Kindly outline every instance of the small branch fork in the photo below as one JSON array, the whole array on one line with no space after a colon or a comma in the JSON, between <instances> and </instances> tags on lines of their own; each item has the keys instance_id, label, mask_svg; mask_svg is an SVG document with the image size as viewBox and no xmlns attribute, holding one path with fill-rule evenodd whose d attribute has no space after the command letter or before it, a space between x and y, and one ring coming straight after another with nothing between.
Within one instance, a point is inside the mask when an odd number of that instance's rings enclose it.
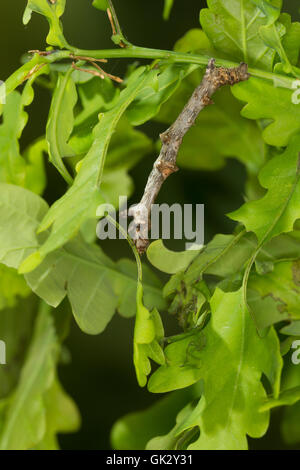
<instances>
[{"instance_id":1,"label":"small branch fork","mask_svg":"<svg viewBox=\"0 0 300 470\"><path fill-rule=\"evenodd\" d=\"M106 63L108 62L107 59L99 59L86 56L82 56L78 55L70 54L69 58L73 60L72 65L72 69L84 72L89 73L102 79L107 77L114 81L118 83L122 83L124 81L119 77L111 74L107 72L100 67L97 62ZM76 61L84 61L89 63L94 66L97 70L83 68L77 66ZM42 57L51 55L54 51L48 51L30 50L29 53L33 54L37 54ZM33 74L37 71L35 67L32 71ZM40 64L39 68L47 64Z\"/></svg>"},{"instance_id":2,"label":"small branch fork","mask_svg":"<svg viewBox=\"0 0 300 470\"><path fill-rule=\"evenodd\" d=\"M99 77L103 80L106 76L107 77L114 81L118 83L122 83L123 81L121 78L106 72L101 68L97 62L107 63L107 59L97 59L91 58L84 56L76 56L72 55L70 56L73 60L72 65L73 69L92 74L93 75ZM96 68L97 70L88 69L82 68L77 66L75 60L76 60L80 60L88 62Z\"/></svg>"},{"instance_id":3,"label":"small branch fork","mask_svg":"<svg viewBox=\"0 0 300 470\"><path fill-rule=\"evenodd\" d=\"M24 82L26 80L28 80L36 73L40 70L46 65L48 64L43 63L41 64L36 64L28 73L24 78Z\"/></svg>"},{"instance_id":4,"label":"small branch fork","mask_svg":"<svg viewBox=\"0 0 300 470\"><path fill-rule=\"evenodd\" d=\"M178 170L176 163L178 152L184 136L187 132L194 124L200 112L207 106L213 103L211 99L212 95L221 87L227 85L233 85L242 81L246 81L250 77L247 64L241 63L237 68L217 68L215 65L215 60L211 59L208 65L203 79L200 85L196 88L188 102L174 123L160 136L162 143L162 148L150 174L141 201L129 210L128 215L133 217L130 230L130 235L133 239L139 253L143 254L149 245L148 232L150 226L151 208L164 182L170 175Z\"/></svg>"}]
</instances>

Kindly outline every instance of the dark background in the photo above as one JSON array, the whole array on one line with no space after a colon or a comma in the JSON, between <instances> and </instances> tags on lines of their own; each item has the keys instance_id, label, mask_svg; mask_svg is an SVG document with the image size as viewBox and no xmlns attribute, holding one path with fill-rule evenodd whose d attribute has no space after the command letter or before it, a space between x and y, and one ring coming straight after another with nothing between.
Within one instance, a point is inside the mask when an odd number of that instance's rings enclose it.
<instances>
[{"instance_id":1,"label":"dark background","mask_svg":"<svg viewBox=\"0 0 300 470\"><path fill-rule=\"evenodd\" d=\"M71 333L66 344L72 355L72 364L60 368L60 377L66 389L74 398L80 409L83 421L81 431L72 435L62 436L60 440L63 449L109 449L109 432L116 419L129 412L142 409L158 398L139 388L136 382L132 361L132 346L133 320L126 320L116 315L103 335L89 336L82 333L73 322ZM217 232L230 233L233 224L223 215L241 206L245 174L243 167L235 161L229 160L225 168L215 173L182 171L172 176L161 192L160 202L205 203L206 210L205 221L206 241ZM198 0L176 0L169 22L162 20L163 0L115 0L115 5L124 33L132 43L142 46L171 50L174 44L188 29L199 26L199 10L206 2ZM24 27L22 17L27 0L1 0L0 57L0 79L5 80L19 65L21 56L27 51L33 49L45 49L45 42L48 26L44 18L34 13L31 22ZM63 17L64 30L67 40L73 45L86 49L100 49L113 47L110 39L111 31L105 14L94 9L91 0L68 0L66 12ZM50 100L49 92L39 89L36 95L37 99L30 108L30 120L25 130L22 141L24 146L44 132ZM278 432L278 413L267 436L259 441L250 441L251 448L273 449L284 448ZM151 155L132 172L136 188L132 201L138 201L155 156ZM65 191L64 182L49 165L47 170L50 189L46 191L45 197L50 204ZM105 247L110 255L116 258L130 255L125 242L108 242ZM125 61L110 61L106 71L123 74L126 68ZM294 14L294 20L299 18L299 0L286 0L284 9ZM157 126L147 126L146 131L156 139L161 129Z\"/></svg>"}]
</instances>

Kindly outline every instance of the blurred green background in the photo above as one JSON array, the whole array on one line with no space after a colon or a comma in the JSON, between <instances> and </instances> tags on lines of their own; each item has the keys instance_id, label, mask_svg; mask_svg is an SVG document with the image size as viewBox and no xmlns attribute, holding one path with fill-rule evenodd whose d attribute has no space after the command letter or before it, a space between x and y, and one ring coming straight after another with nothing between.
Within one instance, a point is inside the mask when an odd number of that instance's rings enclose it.
<instances>
[{"instance_id":1,"label":"blurred green background","mask_svg":"<svg viewBox=\"0 0 300 470\"><path fill-rule=\"evenodd\" d=\"M62 449L110 449L109 434L112 424L123 414L144 408L158 398L139 388L136 381L132 363L132 348L133 320L126 320L116 315L104 334L95 337L83 334L73 321L70 336L66 343L72 357L71 364L60 367L60 377L66 389L74 398L80 409L82 417L82 427L78 433L60 437ZM205 203L205 226L206 242L217 232L230 233L233 223L223 215L241 206L245 174L243 167L235 161L229 160L225 168L217 172L199 172L181 171L172 176L161 192L159 202ZM141 46L164 49L171 49L175 43L188 29L199 26L199 9L205 5L205 0L176 0L169 22L162 20L163 0L115 0L114 2L124 32L130 41ZM19 66L21 56L27 51L33 49L45 49L45 39L48 26L41 16L34 14L28 26L22 25L22 16L27 0L1 0L0 59L1 66L0 79L4 80ZM92 49L112 48L111 31L106 15L92 8L92 0L68 0L66 12L63 17L65 35L70 43L81 48ZM22 145L26 146L30 141L43 134L51 97L47 91L39 89L34 102L30 107L30 119L23 136ZM271 429L266 437L258 441L251 440L250 446L254 449L273 449L284 448L278 429L279 412L273 418ZM149 155L132 173L136 189L131 202L139 201L148 174L156 155ZM50 204L65 191L64 182L52 167L48 166L48 187L45 196ZM117 258L131 255L125 242L105 242L105 249L112 257ZM106 71L121 75L126 69L126 61L109 61ZM294 19L299 19L299 0L286 0L284 10L294 14ZM157 124L145 126L143 130L156 140L163 128ZM168 328L172 333L174 325L169 322Z\"/></svg>"}]
</instances>

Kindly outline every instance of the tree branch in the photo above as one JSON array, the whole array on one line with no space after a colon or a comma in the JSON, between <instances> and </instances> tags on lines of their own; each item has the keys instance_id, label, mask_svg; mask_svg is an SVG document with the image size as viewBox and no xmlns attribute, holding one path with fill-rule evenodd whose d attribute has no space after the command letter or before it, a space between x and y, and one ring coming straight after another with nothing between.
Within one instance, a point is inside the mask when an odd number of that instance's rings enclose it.
<instances>
[{"instance_id":1,"label":"tree branch","mask_svg":"<svg viewBox=\"0 0 300 470\"><path fill-rule=\"evenodd\" d=\"M146 251L149 244L148 233L150 226L151 208L164 182L170 175L178 170L176 163L178 152L184 136L187 132L194 124L200 112L207 106L213 103L211 99L212 95L221 87L227 85L233 85L241 81L245 81L250 77L247 64L241 63L237 68L226 68L222 67L218 68L215 65L215 60L211 59L208 65L203 79L200 85L196 88L188 102L174 123L160 136L162 143L162 148L150 174L140 203L129 209L128 215L133 217L129 233L133 239L140 254Z\"/></svg>"}]
</instances>

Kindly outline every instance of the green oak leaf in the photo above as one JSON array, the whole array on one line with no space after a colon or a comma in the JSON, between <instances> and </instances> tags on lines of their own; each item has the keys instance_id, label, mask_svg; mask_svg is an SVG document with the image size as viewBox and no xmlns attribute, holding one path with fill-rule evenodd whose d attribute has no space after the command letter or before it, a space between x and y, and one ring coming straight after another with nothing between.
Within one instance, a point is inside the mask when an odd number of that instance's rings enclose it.
<instances>
[{"instance_id":1,"label":"green oak leaf","mask_svg":"<svg viewBox=\"0 0 300 470\"><path fill-rule=\"evenodd\" d=\"M198 434L198 429L196 425L194 428L187 428L186 430L184 425L188 420L192 413L195 408L195 404L199 399L198 395L198 400L194 399L194 402L189 403L180 411L176 417L176 421L174 426L167 434L155 437L150 440L146 446L146 450L186 450L191 443L196 440L195 438Z\"/></svg>"},{"instance_id":2,"label":"green oak leaf","mask_svg":"<svg viewBox=\"0 0 300 470\"><path fill-rule=\"evenodd\" d=\"M53 384L45 394L44 398L44 402L46 418L46 432L41 441L35 446L34 450L58 450L60 449L56 434L75 432L79 429L81 422L80 415L76 405L72 399L64 390L57 378L55 378Z\"/></svg>"},{"instance_id":3,"label":"green oak leaf","mask_svg":"<svg viewBox=\"0 0 300 470\"><path fill-rule=\"evenodd\" d=\"M300 386L285 390L283 390L280 394L278 398L272 398L268 400L262 405L260 409L262 412L268 410L281 406L291 406L295 404L300 401Z\"/></svg>"},{"instance_id":4,"label":"green oak leaf","mask_svg":"<svg viewBox=\"0 0 300 470\"><path fill-rule=\"evenodd\" d=\"M218 234L206 245L201 250L188 250L181 252L175 252L170 250L165 247L162 240L157 240L150 245L147 251L147 256L152 265L163 272L170 274L175 274L184 271L187 283L191 283L200 279L204 273L211 274L224 278L229 276L241 269L256 247L257 244L254 236L240 231L237 235L228 235ZM269 255L271 259L270 253L266 252L265 256ZM299 251L299 244L297 248Z\"/></svg>"},{"instance_id":5,"label":"green oak leaf","mask_svg":"<svg viewBox=\"0 0 300 470\"><path fill-rule=\"evenodd\" d=\"M289 14L283 13L279 19L281 23L285 26L286 30L286 34L282 39L282 44L287 56L289 61L292 65L296 66L298 65L300 49L300 22L292 22Z\"/></svg>"},{"instance_id":6,"label":"green oak leaf","mask_svg":"<svg viewBox=\"0 0 300 470\"><path fill-rule=\"evenodd\" d=\"M295 101L293 97L295 91L284 87L278 82L269 82L252 77L242 85L238 84L232 88L233 95L239 100L247 103L241 113L244 118L255 120L264 120L264 128L262 134L263 139L267 144L280 147L288 145L292 137L298 133L300 129L300 107Z\"/></svg>"},{"instance_id":7,"label":"green oak leaf","mask_svg":"<svg viewBox=\"0 0 300 470\"><path fill-rule=\"evenodd\" d=\"M148 154L155 149L151 139L141 131L136 129L131 126L126 116L124 116L119 122L115 132L112 137L108 151L106 162L104 170L106 172L122 168L130 171L136 164Z\"/></svg>"},{"instance_id":8,"label":"green oak leaf","mask_svg":"<svg viewBox=\"0 0 300 470\"><path fill-rule=\"evenodd\" d=\"M0 399L6 398L17 385L21 369L25 360L27 349L31 339L34 319L36 315L37 300L33 295L22 299L20 295L19 298L14 301L13 306L8 307L1 311L0 334L0 339L6 343L6 365L2 364L0 368ZM2 265L1 265L1 271L6 267Z\"/></svg>"},{"instance_id":9,"label":"green oak leaf","mask_svg":"<svg viewBox=\"0 0 300 470\"><path fill-rule=\"evenodd\" d=\"M300 431L299 427L300 411L300 402L298 399L294 404L286 403L286 407L283 412L281 424L281 433L284 440L287 444L291 445L300 444ZM290 397L290 391L286 397L284 392L284 398L288 401L296 397L300 386L300 380L299 367L294 365L291 362L286 368L283 383L283 390L292 391Z\"/></svg>"},{"instance_id":10,"label":"green oak leaf","mask_svg":"<svg viewBox=\"0 0 300 470\"><path fill-rule=\"evenodd\" d=\"M44 237L37 236L36 232L40 222L48 210L48 205L43 199L30 191L15 185L0 183L0 219L1 229L0 234L1 238L0 255L0 262L14 268L18 268L23 259L32 254Z\"/></svg>"},{"instance_id":11,"label":"green oak leaf","mask_svg":"<svg viewBox=\"0 0 300 470\"><path fill-rule=\"evenodd\" d=\"M178 40L176 42L174 46L174 51L178 52L187 53L191 52L209 56L218 57L223 56L214 49L213 45L203 30L199 28L194 28L189 30ZM206 68L203 65L202 68Z\"/></svg>"},{"instance_id":12,"label":"green oak leaf","mask_svg":"<svg viewBox=\"0 0 300 470\"><path fill-rule=\"evenodd\" d=\"M26 283L23 276L19 275L15 269L0 265L0 310L13 307L16 305L18 297L22 297L23 298L28 296L30 292Z\"/></svg>"},{"instance_id":13,"label":"green oak leaf","mask_svg":"<svg viewBox=\"0 0 300 470\"><path fill-rule=\"evenodd\" d=\"M100 334L111 320L116 310L123 316L127 317L134 316L136 312L135 300L136 294L136 267L134 263L128 260L120 260L115 263L106 256L99 247L85 243L77 237L62 248L48 255L42 263L32 272L26 275L26 279L31 289L49 304L55 307L67 296L71 304L75 319L82 330L89 334ZM145 302L151 309L155 306L166 307L160 291L161 285L157 278L147 271L144 279L145 297Z\"/></svg>"},{"instance_id":14,"label":"green oak leaf","mask_svg":"<svg viewBox=\"0 0 300 470\"><path fill-rule=\"evenodd\" d=\"M23 156L27 163L26 169L25 182L24 187L37 194L42 194L47 184L44 160L44 154L48 155L48 148L46 140L44 138L40 138L35 141L28 146L25 150Z\"/></svg>"},{"instance_id":15,"label":"green oak leaf","mask_svg":"<svg viewBox=\"0 0 300 470\"><path fill-rule=\"evenodd\" d=\"M283 334L285 334L291 336L300 336L300 320L299 320L291 322L289 325L288 325L284 327L279 331Z\"/></svg>"},{"instance_id":16,"label":"green oak leaf","mask_svg":"<svg viewBox=\"0 0 300 470\"><path fill-rule=\"evenodd\" d=\"M281 4L280 2L276 2L268 0L250 0L258 6L265 16L268 24L273 24L278 18L280 14L280 10Z\"/></svg>"},{"instance_id":17,"label":"green oak leaf","mask_svg":"<svg viewBox=\"0 0 300 470\"><path fill-rule=\"evenodd\" d=\"M7 95L6 102L3 112L3 121L0 126L0 181L3 182L16 184L27 187L30 189L36 190L37 183L33 184L31 175L33 171L41 180L41 184L37 186L39 192L43 190L45 183L44 166L41 157L36 156L32 158L32 154L25 153L24 158L21 154L20 149L19 140L26 125L28 120L28 115L24 108L31 104L34 97L33 82L36 77L32 77L27 82L21 95L18 91L13 91Z\"/></svg>"},{"instance_id":18,"label":"green oak leaf","mask_svg":"<svg viewBox=\"0 0 300 470\"><path fill-rule=\"evenodd\" d=\"M60 22L60 18L63 14L65 9L66 0L56 0L53 2L46 0L28 0L27 6L24 13L23 22L26 26L30 20L33 11L42 15L46 17L48 21L50 28L49 33L47 37L47 42L52 46L58 46L61 48L68 48L68 44L66 40L63 35L62 26Z\"/></svg>"},{"instance_id":19,"label":"green oak leaf","mask_svg":"<svg viewBox=\"0 0 300 470\"><path fill-rule=\"evenodd\" d=\"M280 68L284 73L289 74L294 74L294 68L290 62L282 43L282 38L286 32L286 28L280 23L276 23L278 24L273 24L266 26L260 28L260 35L266 45L271 48L275 50L279 57L281 62L280 64ZM278 63L275 70L279 70Z\"/></svg>"},{"instance_id":20,"label":"green oak leaf","mask_svg":"<svg viewBox=\"0 0 300 470\"><path fill-rule=\"evenodd\" d=\"M131 195L134 184L128 173L136 164L153 150L154 145L150 138L140 131L131 126L126 116L120 119L120 120L112 137L110 143L105 164L102 185L102 190L106 197L117 210L119 202L118 195L127 195L128 198ZM83 133L74 134L69 143L79 156L87 152L91 146L94 139L89 128L87 134L84 129Z\"/></svg>"},{"instance_id":21,"label":"green oak leaf","mask_svg":"<svg viewBox=\"0 0 300 470\"><path fill-rule=\"evenodd\" d=\"M236 235L226 235L218 234L201 250L199 254L195 253L194 259L189 263L183 271L179 271L169 280L164 289L164 295L168 296L176 292L181 296L182 293L186 292L195 285L202 279L204 274L209 274L224 279L232 276L240 271L243 271L245 264L256 248L257 244L255 238L252 234L245 235L245 232L241 232ZM174 265L179 263L185 252L181 253L172 252L172 257ZM162 259L169 255L162 250ZM168 263L168 257L166 264Z\"/></svg>"},{"instance_id":22,"label":"green oak leaf","mask_svg":"<svg viewBox=\"0 0 300 470\"><path fill-rule=\"evenodd\" d=\"M98 246L85 243L79 235L63 247L49 254L34 271L26 275L26 280L32 290L50 305L57 307L68 295L76 321L85 332L92 334L101 333L111 319L117 309L121 315L128 317L134 316L136 311L135 301L136 297L136 268L135 263L128 260L121 260L114 262L107 257ZM38 196L18 186L0 184L0 199L0 237L1 241L0 256L0 262L14 268L18 268L24 259L38 248L43 239L36 235L36 230L47 209L46 203ZM150 308L154 307L165 308L165 302L162 297L161 284L149 269L144 269L145 304Z\"/></svg>"},{"instance_id":23,"label":"green oak leaf","mask_svg":"<svg viewBox=\"0 0 300 470\"><path fill-rule=\"evenodd\" d=\"M26 172L26 164L20 153L19 145L18 141L22 131L26 124L27 116L23 110L23 106L22 97L19 92L15 91L8 95L6 104L4 107L3 118L3 122L0 127L0 181L5 182L19 184L24 184Z\"/></svg>"},{"instance_id":24,"label":"green oak leaf","mask_svg":"<svg viewBox=\"0 0 300 470\"><path fill-rule=\"evenodd\" d=\"M289 14L284 13L279 17L279 22L277 26L262 27L260 33L265 42L276 51L281 61L275 64L274 71L281 74L286 73L298 78L300 77L300 70L297 66L298 62L300 46L300 23L296 22L292 23L291 18Z\"/></svg>"},{"instance_id":25,"label":"green oak leaf","mask_svg":"<svg viewBox=\"0 0 300 470\"><path fill-rule=\"evenodd\" d=\"M275 22L280 13L282 4L282 0L259 1L245 0L232 0L230 3L225 0L208 0L207 4L208 8L200 10L200 21L203 29L216 49L226 54L228 58L248 63L249 65L264 69L271 70L272 68L275 56L275 51L266 45L259 34L260 28ZM273 16L268 13L272 10Z\"/></svg>"},{"instance_id":26,"label":"green oak leaf","mask_svg":"<svg viewBox=\"0 0 300 470\"><path fill-rule=\"evenodd\" d=\"M49 148L49 156L50 160L68 183L71 184L73 180L65 166L63 160L64 157L69 157L74 155L74 151L68 143L69 138L72 132L74 124L74 110L77 100L76 86L73 80L72 75L73 70L71 67L66 74L59 74L53 95L47 123L46 134L46 138Z\"/></svg>"},{"instance_id":27,"label":"green oak leaf","mask_svg":"<svg viewBox=\"0 0 300 470\"><path fill-rule=\"evenodd\" d=\"M130 197L134 188L134 182L128 173L136 164L153 150L154 145L150 138L140 131L133 128L125 115L120 120L111 139L105 164L101 187L102 194L117 210L119 206L119 196L125 196ZM74 165L78 158L87 152L93 143L93 136L91 130L91 125L82 128L82 132L75 130L73 136L70 140L70 144L76 153L78 154L70 163ZM97 222L95 218L88 221L84 222L80 232L84 233L86 227L90 224L92 233L88 239L94 240L96 236L96 226Z\"/></svg>"},{"instance_id":28,"label":"green oak leaf","mask_svg":"<svg viewBox=\"0 0 300 470\"><path fill-rule=\"evenodd\" d=\"M251 292L249 294L249 303L255 315L258 324L260 328L264 328L273 324L284 321L300 320L299 297L300 290L299 275L299 261L289 262L291 261L283 261L275 264L271 272L260 274L253 272L250 276L248 284L248 288Z\"/></svg>"},{"instance_id":29,"label":"green oak leaf","mask_svg":"<svg viewBox=\"0 0 300 470\"><path fill-rule=\"evenodd\" d=\"M155 87L145 89L140 92L132 103L128 108L126 112L126 115L133 126L140 125L148 121L157 115L160 110L162 105L174 94L179 87L184 77L186 77L199 68L199 66L195 65L182 66L178 64L173 64L167 66L162 69L161 73L159 73Z\"/></svg>"},{"instance_id":30,"label":"green oak leaf","mask_svg":"<svg viewBox=\"0 0 300 470\"><path fill-rule=\"evenodd\" d=\"M200 252L171 252L163 247L160 250L160 259L155 250L161 245L158 241L149 247L150 253L149 259L152 264L163 271L175 273L164 287L163 293L171 302L169 313L178 315L180 325L185 329L199 327L205 322L207 314L207 303L211 296L211 291L215 288L216 284L227 290L235 290L240 286L243 272L249 259L258 246L254 235L241 232L235 235L216 235ZM213 276L216 281L207 283L205 275ZM153 248L155 256L150 252ZM195 253L192 260L191 253Z\"/></svg>"},{"instance_id":31,"label":"green oak leaf","mask_svg":"<svg viewBox=\"0 0 300 470\"><path fill-rule=\"evenodd\" d=\"M284 233L274 238L264 245L261 249L256 259L256 269L259 274L265 274L272 271L276 263L284 261L296 261L300 256L300 232L297 230L292 231L294 232Z\"/></svg>"},{"instance_id":32,"label":"green oak leaf","mask_svg":"<svg viewBox=\"0 0 300 470\"><path fill-rule=\"evenodd\" d=\"M143 388L147 382L147 377L151 371L151 366L150 359L161 365L165 363L165 357L160 342L164 336L164 331L160 316L157 310L153 309L151 313L145 306L143 302L143 287L141 282L139 280L137 290L137 308L134 332L134 339L133 343L134 349L134 364L138 383Z\"/></svg>"},{"instance_id":33,"label":"green oak leaf","mask_svg":"<svg viewBox=\"0 0 300 470\"><path fill-rule=\"evenodd\" d=\"M24 109L32 104L34 97L34 93L33 84L37 77L44 73L48 73L48 67L44 67L35 72L34 76L28 78L21 94L17 91L7 92L6 103L3 108L3 119L0 125L0 182L16 184L27 188L39 194L43 192L46 184L46 179L43 159L43 155L47 150L43 139L39 139L28 146L22 155L20 149L20 139L28 121L28 114Z\"/></svg>"},{"instance_id":34,"label":"green oak leaf","mask_svg":"<svg viewBox=\"0 0 300 470\"><path fill-rule=\"evenodd\" d=\"M97 124L99 120L99 113L102 113L108 110L115 105L119 97L119 90L113 84L111 80L107 79L102 80L98 78L94 78L85 82L77 84L80 108L76 110L73 132L69 141L69 144L76 154L84 156L92 145L93 139L93 129ZM74 81L74 72L72 75Z\"/></svg>"},{"instance_id":35,"label":"green oak leaf","mask_svg":"<svg viewBox=\"0 0 300 470\"><path fill-rule=\"evenodd\" d=\"M45 398L53 384L55 377L55 371L59 350L59 343L57 339L53 321L48 307L43 305L39 312L36 322L33 336L25 363L22 370L17 388L12 393L5 401L1 403L0 438L0 448L3 450L24 450L31 449L40 443L47 433L47 416ZM54 401L53 406L57 406ZM51 432L54 432L53 427Z\"/></svg>"},{"instance_id":36,"label":"green oak leaf","mask_svg":"<svg viewBox=\"0 0 300 470\"><path fill-rule=\"evenodd\" d=\"M255 233L261 245L279 234L292 231L295 221L300 218L299 203L300 199L299 168L300 136L297 136L291 140L290 144L283 154L280 154L274 157L264 166L259 175L260 184L269 191L259 200L248 202L236 211L229 215L232 219L243 223L247 230Z\"/></svg>"},{"instance_id":37,"label":"green oak leaf","mask_svg":"<svg viewBox=\"0 0 300 470\"><path fill-rule=\"evenodd\" d=\"M147 251L147 257L151 264L161 271L170 274L174 274L180 271L185 270L197 255L199 250L188 250L181 252L174 252L170 250L165 247L162 240L158 240L151 243Z\"/></svg>"},{"instance_id":38,"label":"green oak leaf","mask_svg":"<svg viewBox=\"0 0 300 470\"><path fill-rule=\"evenodd\" d=\"M260 338L244 304L242 290L226 293L217 288L211 300L212 318L205 329L170 345L165 350L166 364L158 369L149 380L148 388L151 392L160 393L188 386L200 379L204 379L204 393L198 404L187 415L176 433L181 433L197 426L200 431L200 436L196 441L189 445L188 450L219 449L236 450L247 449L246 435L258 438L266 433L269 421L269 412L262 413L258 410L267 396L261 381L262 375L265 374L272 385L274 397L278 398L282 361L280 355L278 338L271 328L264 338Z\"/></svg>"},{"instance_id":39,"label":"green oak leaf","mask_svg":"<svg viewBox=\"0 0 300 470\"><path fill-rule=\"evenodd\" d=\"M287 54L283 43L283 39L287 34L288 29L280 21L276 22L277 18L282 19L285 17L291 17L287 14L279 16L280 12L279 8L276 8L271 2L264 0L251 0L258 5L261 10L268 20L266 25L260 27L259 32L262 39L267 46L275 50L278 55L280 59L281 63L276 64L275 70L280 71L289 74L294 74L296 69L292 65Z\"/></svg>"},{"instance_id":40,"label":"green oak leaf","mask_svg":"<svg viewBox=\"0 0 300 470\"><path fill-rule=\"evenodd\" d=\"M164 287L164 295L172 300L169 312L185 316L192 312L196 313L199 309L199 300L204 301L209 298L203 289L201 282L204 275L212 275L219 279L223 288L230 279L240 274L239 282L241 282L242 275L248 261L257 249L257 241L255 236L250 233L241 232L236 235L217 235L199 253L187 251L183 252L173 252L165 248L161 240L152 243L148 249L147 254L149 261L157 268L164 272L174 274ZM300 255L300 247L298 231L287 234L283 234L273 239L262 248L256 258L256 271L251 274L248 286L248 300L256 319L257 323L262 329L275 323L298 318L297 285L297 261ZM281 283L276 283L279 277Z\"/></svg>"},{"instance_id":41,"label":"green oak leaf","mask_svg":"<svg viewBox=\"0 0 300 470\"><path fill-rule=\"evenodd\" d=\"M198 396L198 386L194 386L186 389L175 392L163 397L148 408L141 411L128 414L117 421L114 425L111 432L111 441L113 449L122 450L144 450L150 440L156 436L165 434L173 427L177 413L188 403Z\"/></svg>"}]
</instances>

